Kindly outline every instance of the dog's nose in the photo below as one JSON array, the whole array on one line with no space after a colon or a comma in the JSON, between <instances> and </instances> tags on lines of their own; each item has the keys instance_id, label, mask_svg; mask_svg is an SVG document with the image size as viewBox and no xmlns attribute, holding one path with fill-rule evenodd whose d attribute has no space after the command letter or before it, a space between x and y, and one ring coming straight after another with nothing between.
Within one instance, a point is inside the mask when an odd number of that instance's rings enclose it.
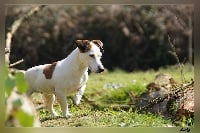
<instances>
[{"instance_id":1,"label":"dog's nose","mask_svg":"<svg viewBox=\"0 0 200 133\"><path fill-rule=\"evenodd\" d=\"M101 68L100 67L99 71L102 72L105 70Z\"/></svg>"},{"instance_id":2,"label":"dog's nose","mask_svg":"<svg viewBox=\"0 0 200 133\"><path fill-rule=\"evenodd\" d=\"M104 68L103 68L99 66L98 69L99 69L99 73L100 73L104 71Z\"/></svg>"}]
</instances>

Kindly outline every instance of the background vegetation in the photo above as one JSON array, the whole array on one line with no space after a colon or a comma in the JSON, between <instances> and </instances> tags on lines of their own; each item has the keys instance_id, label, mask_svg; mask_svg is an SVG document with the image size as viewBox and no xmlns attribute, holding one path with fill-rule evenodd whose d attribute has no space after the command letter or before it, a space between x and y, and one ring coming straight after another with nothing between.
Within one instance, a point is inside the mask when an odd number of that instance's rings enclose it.
<instances>
[{"instance_id":1,"label":"background vegetation","mask_svg":"<svg viewBox=\"0 0 200 133\"><path fill-rule=\"evenodd\" d=\"M169 35L175 42L176 51L181 62L184 60L192 62L193 48L192 36L193 16L193 6L187 5L137 5L75 5L71 6L63 5L49 6L44 7L45 8L22 23L12 40L11 57L11 63L23 58L26 61L16 66L17 68L24 69L35 65L48 63L59 60L66 57L75 47L74 42L78 39L100 39L104 44L105 52L103 56L103 62L106 68L112 70L115 68L120 68L127 71L140 70L146 70L150 68L157 69L162 66L171 65L177 63L173 56L168 53L170 48L167 36ZM9 31L10 25L18 18L29 10L32 6L7 6L6 21L6 31Z\"/></svg>"}]
</instances>

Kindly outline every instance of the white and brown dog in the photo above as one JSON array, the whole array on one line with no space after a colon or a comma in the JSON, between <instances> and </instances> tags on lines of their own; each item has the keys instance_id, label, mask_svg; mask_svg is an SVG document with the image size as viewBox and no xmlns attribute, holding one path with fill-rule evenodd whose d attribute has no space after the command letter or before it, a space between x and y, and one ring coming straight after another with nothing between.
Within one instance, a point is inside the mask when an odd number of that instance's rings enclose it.
<instances>
[{"instance_id":1,"label":"white and brown dog","mask_svg":"<svg viewBox=\"0 0 200 133\"><path fill-rule=\"evenodd\" d=\"M69 111L68 106L66 99L66 95L68 95L73 92L77 92L74 98L74 102L77 106L79 104L86 87L86 83L88 79L88 68L93 72L99 73L104 71L104 68L100 60L102 55L103 43L99 40L91 40L93 41L85 40L76 40L77 49L73 50L71 54L63 60L49 64L41 65L30 68L24 73L29 85L27 93L29 97L33 92L42 92L46 100L46 107L49 109L53 116L58 116L58 115L53 108L53 104L55 100L55 95L59 103L64 117L67 117L71 115Z\"/></svg>"}]
</instances>

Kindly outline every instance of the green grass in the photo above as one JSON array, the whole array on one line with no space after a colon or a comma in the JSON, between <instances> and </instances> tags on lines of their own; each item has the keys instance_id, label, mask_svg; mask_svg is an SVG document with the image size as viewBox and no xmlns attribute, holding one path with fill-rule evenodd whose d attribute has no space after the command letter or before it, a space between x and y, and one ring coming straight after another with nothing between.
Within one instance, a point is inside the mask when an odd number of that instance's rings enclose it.
<instances>
[{"instance_id":1,"label":"green grass","mask_svg":"<svg viewBox=\"0 0 200 133\"><path fill-rule=\"evenodd\" d=\"M132 111L131 107L128 111L121 110L123 109L114 110L110 107L113 105L124 105L129 103L130 99L128 92L132 91L136 96L138 96L146 91L146 85L154 80L156 73L167 73L171 75L177 82L181 83L181 75L179 70L177 66L171 66L166 68L162 68L157 71L152 70L146 71L140 71L128 73L121 70L116 70L113 72L105 72L101 74L90 74L89 79L87 83L87 88L84 95L90 100L95 102L95 104L98 104L98 107L92 106L84 98L80 106L74 106L71 100L69 100L70 111L72 115L69 119L63 118L52 118L49 112L44 109L38 111L40 118L42 122L42 126L49 127L164 127L171 126L172 122L168 119L164 119L161 115L157 115L149 113L140 113L136 111ZM190 81L194 76L194 68L187 64L184 68L184 75L187 81ZM61 115L60 106L56 103L55 107L57 112ZM119 85L120 88L114 89L108 85ZM70 95L69 98L73 98Z\"/></svg>"},{"instance_id":2,"label":"green grass","mask_svg":"<svg viewBox=\"0 0 200 133\"><path fill-rule=\"evenodd\" d=\"M81 107L71 107L71 112L73 112L73 115L69 118L68 119L64 118L59 118L53 119L50 117L45 121L41 124L44 126L55 127L166 127L172 124L169 120L164 120L161 116L157 116L152 114L140 114L136 111L132 112L131 110L127 112L123 111L114 111L110 109L96 110L91 109L93 108L87 107L83 107L83 105L79 106Z\"/></svg>"}]
</instances>

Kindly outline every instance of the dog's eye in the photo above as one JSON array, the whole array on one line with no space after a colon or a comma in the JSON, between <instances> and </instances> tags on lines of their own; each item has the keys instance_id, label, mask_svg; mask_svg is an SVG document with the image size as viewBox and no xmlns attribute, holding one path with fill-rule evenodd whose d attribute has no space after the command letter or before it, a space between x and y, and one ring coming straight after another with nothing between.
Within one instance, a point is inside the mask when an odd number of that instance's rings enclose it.
<instances>
[{"instance_id":1,"label":"dog's eye","mask_svg":"<svg viewBox=\"0 0 200 133\"><path fill-rule=\"evenodd\" d=\"M94 58L94 54L90 54L89 56L93 58Z\"/></svg>"}]
</instances>

